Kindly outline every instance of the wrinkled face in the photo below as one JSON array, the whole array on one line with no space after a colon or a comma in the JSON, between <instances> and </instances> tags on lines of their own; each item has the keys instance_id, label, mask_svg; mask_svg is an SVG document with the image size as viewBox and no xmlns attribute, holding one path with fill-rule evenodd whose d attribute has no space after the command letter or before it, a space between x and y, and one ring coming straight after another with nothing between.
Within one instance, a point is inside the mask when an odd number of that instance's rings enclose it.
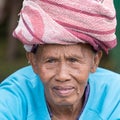
<instances>
[{"instance_id":1,"label":"wrinkled face","mask_svg":"<svg viewBox=\"0 0 120 120\"><path fill-rule=\"evenodd\" d=\"M46 99L53 104L58 105L72 105L77 103L82 100L85 88L87 84L88 77L90 72L94 72L100 59L99 55L95 54L88 45L78 44L80 45L69 45L65 46L61 45L44 45L39 47L37 52L35 55L31 53L29 54L32 54L30 58L34 71L39 75L44 85L45 89L45 91Z\"/></svg>"}]
</instances>

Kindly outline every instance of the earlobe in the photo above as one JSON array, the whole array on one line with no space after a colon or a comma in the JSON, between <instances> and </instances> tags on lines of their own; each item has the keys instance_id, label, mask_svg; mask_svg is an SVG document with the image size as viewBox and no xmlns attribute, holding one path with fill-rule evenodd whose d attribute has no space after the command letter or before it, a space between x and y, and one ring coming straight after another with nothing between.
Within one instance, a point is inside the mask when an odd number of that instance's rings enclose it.
<instances>
[{"instance_id":1,"label":"earlobe","mask_svg":"<svg viewBox=\"0 0 120 120\"><path fill-rule=\"evenodd\" d=\"M36 74L37 74L37 65L36 58L34 54L30 52L27 52L26 55L27 58L29 63L31 64L33 69Z\"/></svg>"},{"instance_id":2,"label":"earlobe","mask_svg":"<svg viewBox=\"0 0 120 120\"><path fill-rule=\"evenodd\" d=\"M92 67L91 68L91 72L94 73L99 65L100 61L102 57L102 51L98 51L95 55L94 58L94 62Z\"/></svg>"}]
</instances>

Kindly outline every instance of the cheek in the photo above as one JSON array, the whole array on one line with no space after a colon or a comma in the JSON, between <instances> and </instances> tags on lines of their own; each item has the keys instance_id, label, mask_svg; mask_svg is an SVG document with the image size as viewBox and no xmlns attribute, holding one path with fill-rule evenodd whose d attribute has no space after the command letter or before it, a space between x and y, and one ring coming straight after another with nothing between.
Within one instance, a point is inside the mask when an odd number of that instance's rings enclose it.
<instances>
[{"instance_id":1,"label":"cheek","mask_svg":"<svg viewBox=\"0 0 120 120\"><path fill-rule=\"evenodd\" d=\"M90 67L83 67L81 68L80 66L80 68L74 71L73 76L77 79L79 84L85 84L83 83L87 82L89 75L90 71Z\"/></svg>"},{"instance_id":2,"label":"cheek","mask_svg":"<svg viewBox=\"0 0 120 120\"><path fill-rule=\"evenodd\" d=\"M78 76L77 81L77 86L76 95L79 97L77 98L82 98L83 94L84 96L85 89L88 83L88 74L82 74Z\"/></svg>"},{"instance_id":3,"label":"cheek","mask_svg":"<svg viewBox=\"0 0 120 120\"><path fill-rule=\"evenodd\" d=\"M49 74L45 69L41 68L40 67L39 73L38 73L43 83L46 83L48 81L49 75Z\"/></svg>"},{"instance_id":4,"label":"cheek","mask_svg":"<svg viewBox=\"0 0 120 120\"><path fill-rule=\"evenodd\" d=\"M54 75L55 72L52 70L48 70L45 66L39 65L39 69L38 67L39 71L38 69L38 74L43 82L44 83L46 83L50 81Z\"/></svg>"},{"instance_id":5,"label":"cheek","mask_svg":"<svg viewBox=\"0 0 120 120\"><path fill-rule=\"evenodd\" d=\"M79 96L83 96L85 89L87 85L87 82L83 82L85 83L79 84L77 92L78 97Z\"/></svg>"},{"instance_id":6,"label":"cheek","mask_svg":"<svg viewBox=\"0 0 120 120\"><path fill-rule=\"evenodd\" d=\"M83 69L79 71L76 71L74 74L74 78L76 79L78 88L77 93L79 94L83 94L86 86L87 86L88 79L90 71L90 69L86 68Z\"/></svg>"}]
</instances>

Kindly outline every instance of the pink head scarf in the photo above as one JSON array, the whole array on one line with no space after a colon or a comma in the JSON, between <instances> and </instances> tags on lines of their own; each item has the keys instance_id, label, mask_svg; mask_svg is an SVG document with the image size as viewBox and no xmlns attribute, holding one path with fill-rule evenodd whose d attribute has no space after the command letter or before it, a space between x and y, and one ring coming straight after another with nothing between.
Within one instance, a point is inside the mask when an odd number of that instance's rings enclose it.
<instances>
[{"instance_id":1,"label":"pink head scarf","mask_svg":"<svg viewBox=\"0 0 120 120\"><path fill-rule=\"evenodd\" d=\"M114 7L113 2L113 0L24 0L22 9L21 9L19 22L17 27L13 33L13 36L17 38L21 41L22 41L25 46L25 49L29 52L30 52L34 44L66 44L85 43L89 43L96 50L102 49L106 52L116 46L116 38L115 34L116 24L116 16Z\"/></svg>"}]
</instances>

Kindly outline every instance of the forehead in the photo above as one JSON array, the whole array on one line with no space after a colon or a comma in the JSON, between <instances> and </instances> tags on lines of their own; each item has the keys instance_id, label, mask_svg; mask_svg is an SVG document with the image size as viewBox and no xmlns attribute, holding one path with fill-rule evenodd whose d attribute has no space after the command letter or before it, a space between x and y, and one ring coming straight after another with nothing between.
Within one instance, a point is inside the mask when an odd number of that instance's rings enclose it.
<instances>
[{"instance_id":1,"label":"forehead","mask_svg":"<svg viewBox=\"0 0 120 120\"><path fill-rule=\"evenodd\" d=\"M40 55L55 55L53 56L62 55L66 55L64 56L69 55L79 55L77 56L81 55L79 56L88 55L88 56L93 53L91 46L87 44L81 44L67 45L52 44L47 44L45 45L41 45L38 47L37 54Z\"/></svg>"}]
</instances>

